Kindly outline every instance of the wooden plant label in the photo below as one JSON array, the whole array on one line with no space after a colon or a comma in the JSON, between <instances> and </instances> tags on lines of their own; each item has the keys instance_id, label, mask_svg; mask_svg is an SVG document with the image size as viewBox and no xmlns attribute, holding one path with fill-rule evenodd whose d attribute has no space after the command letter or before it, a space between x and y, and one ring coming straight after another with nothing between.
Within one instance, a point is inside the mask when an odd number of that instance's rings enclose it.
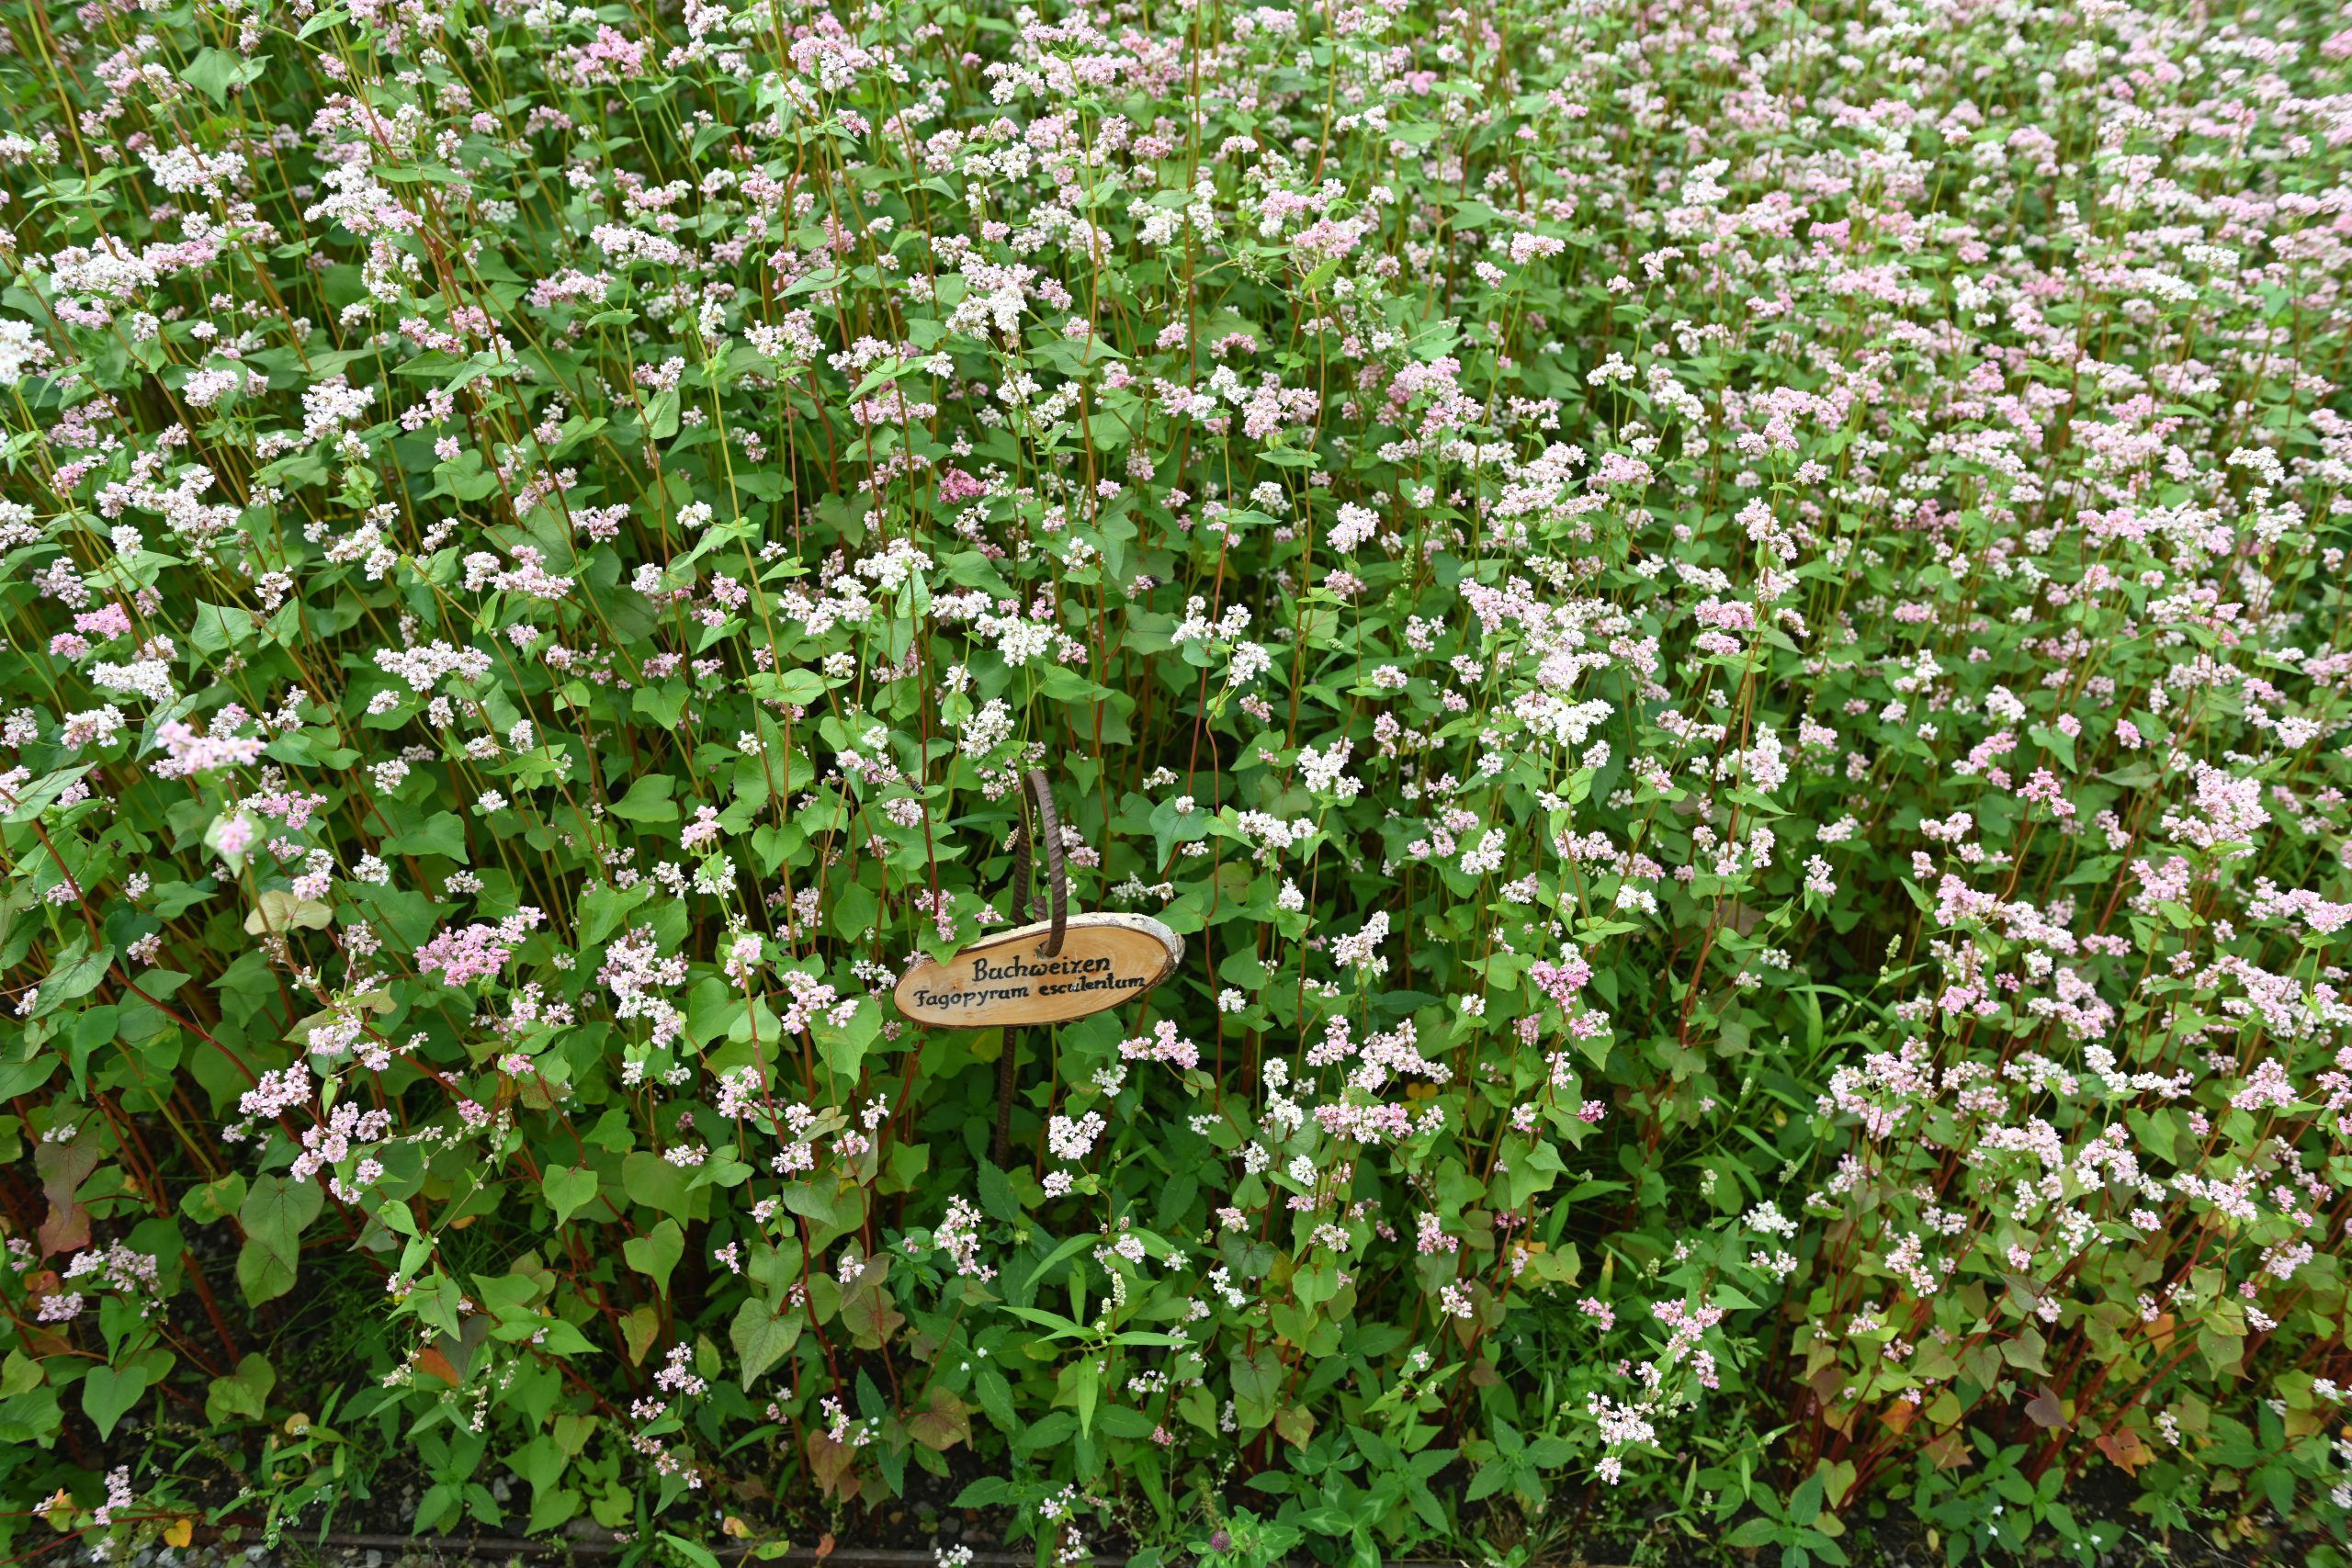
<instances>
[{"instance_id":1,"label":"wooden plant label","mask_svg":"<svg viewBox=\"0 0 2352 1568\"><path fill-rule=\"evenodd\" d=\"M1048 958L1044 953L1052 931L1050 920L1021 926L961 950L944 964L921 956L895 987L895 1002L905 1018L931 1026L978 1029L1067 1021L1109 1009L1134 998L1171 974L1183 958L1183 939L1157 919L1138 915L1106 913L1069 915L1060 953Z\"/></svg>"}]
</instances>

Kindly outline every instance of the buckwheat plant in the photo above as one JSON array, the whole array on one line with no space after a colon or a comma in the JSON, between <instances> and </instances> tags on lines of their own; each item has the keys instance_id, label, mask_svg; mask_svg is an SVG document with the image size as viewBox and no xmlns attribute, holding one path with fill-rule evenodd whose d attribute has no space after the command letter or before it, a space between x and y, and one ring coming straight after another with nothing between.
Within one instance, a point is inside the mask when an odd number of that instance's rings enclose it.
<instances>
[{"instance_id":1,"label":"buckwheat plant","mask_svg":"<svg viewBox=\"0 0 2352 1568\"><path fill-rule=\"evenodd\" d=\"M1252 1530L1332 1562L1626 1522L1840 1562L1846 1516L1902 1500L1964 1552L2113 1544L2069 1486L2113 1466L2144 1530L2222 1527L2329 1562L2352 1502L2343 1239L2352 1217L2349 773L2352 10L2270 0L2211 10L2098 0L0 0L0 1545L81 1533L116 1551L411 1495L413 1529L668 1535L840 1528L910 1494L993 1507L1048 1563ZM907 1023L890 987L1026 908L1006 846L1032 767L1055 789L1074 907L1149 913L1186 938L1182 971L1114 1011L1015 1036Z\"/></svg>"}]
</instances>

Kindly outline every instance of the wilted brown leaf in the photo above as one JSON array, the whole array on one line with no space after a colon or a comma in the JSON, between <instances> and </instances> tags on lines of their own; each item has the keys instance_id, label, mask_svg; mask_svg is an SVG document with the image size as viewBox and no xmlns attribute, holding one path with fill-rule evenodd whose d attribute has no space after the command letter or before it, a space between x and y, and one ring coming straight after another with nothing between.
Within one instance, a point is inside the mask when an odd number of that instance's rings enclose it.
<instances>
[{"instance_id":1,"label":"wilted brown leaf","mask_svg":"<svg viewBox=\"0 0 2352 1568\"><path fill-rule=\"evenodd\" d=\"M2104 1455L2128 1474L2135 1473L2138 1469L2153 1461L2155 1456L2135 1429L2125 1428L2113 1432L2101 1434L2096 1445Z\"/></svg>"}]
</instances>

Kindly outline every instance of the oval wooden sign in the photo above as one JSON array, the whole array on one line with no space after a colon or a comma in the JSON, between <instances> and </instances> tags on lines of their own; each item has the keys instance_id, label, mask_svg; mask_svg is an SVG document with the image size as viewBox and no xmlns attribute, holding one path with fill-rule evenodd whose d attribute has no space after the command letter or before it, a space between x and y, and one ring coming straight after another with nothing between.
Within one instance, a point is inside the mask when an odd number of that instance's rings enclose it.
<instances>
[{"instance_id":1,"label":"oval wooden sign","mask_svg":"<svg viewBox=\"0 0 2352 1568\"><path fill-rule=\"evenodd\" d=\"M944 964L922 955L895 987L895 1002L905 1018L930 1026L976 1029L1065 1021L1104 1010L1138 996L1176 970L1184 952L1182 938L1157 919L1143 916L1105 912L1067 916L1062 951L1051 958L1044 954L1051 923L1042 921L1016 928L960 951Z\"/></svg>"}]
</instances>

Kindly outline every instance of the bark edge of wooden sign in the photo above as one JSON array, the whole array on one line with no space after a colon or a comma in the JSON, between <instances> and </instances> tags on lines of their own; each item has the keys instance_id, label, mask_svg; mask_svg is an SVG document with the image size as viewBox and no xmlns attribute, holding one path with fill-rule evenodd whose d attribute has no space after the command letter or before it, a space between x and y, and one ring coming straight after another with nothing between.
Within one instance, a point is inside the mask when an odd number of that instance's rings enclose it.
<instances>
[{"instance_id":1,"label":"bark edge of wooden sign","mask_svg":"<svg viewBox=\"0 0 2352 1568\"><path fill-rule=\"evenodd\" d=\"M1050 936L1051 921L1039 921L1009 930L964 948L944 964L922 954L893 988L899 1012L912 1021L935 1027L979 1029L1066 1021L1110 1009L1138 997L1170 976L1183 959L1184 939L1158 919L1136 914L1098 912L1067 917L1061 953L1049 959L1041 952Z\"/></svg>"}]
</instances>

